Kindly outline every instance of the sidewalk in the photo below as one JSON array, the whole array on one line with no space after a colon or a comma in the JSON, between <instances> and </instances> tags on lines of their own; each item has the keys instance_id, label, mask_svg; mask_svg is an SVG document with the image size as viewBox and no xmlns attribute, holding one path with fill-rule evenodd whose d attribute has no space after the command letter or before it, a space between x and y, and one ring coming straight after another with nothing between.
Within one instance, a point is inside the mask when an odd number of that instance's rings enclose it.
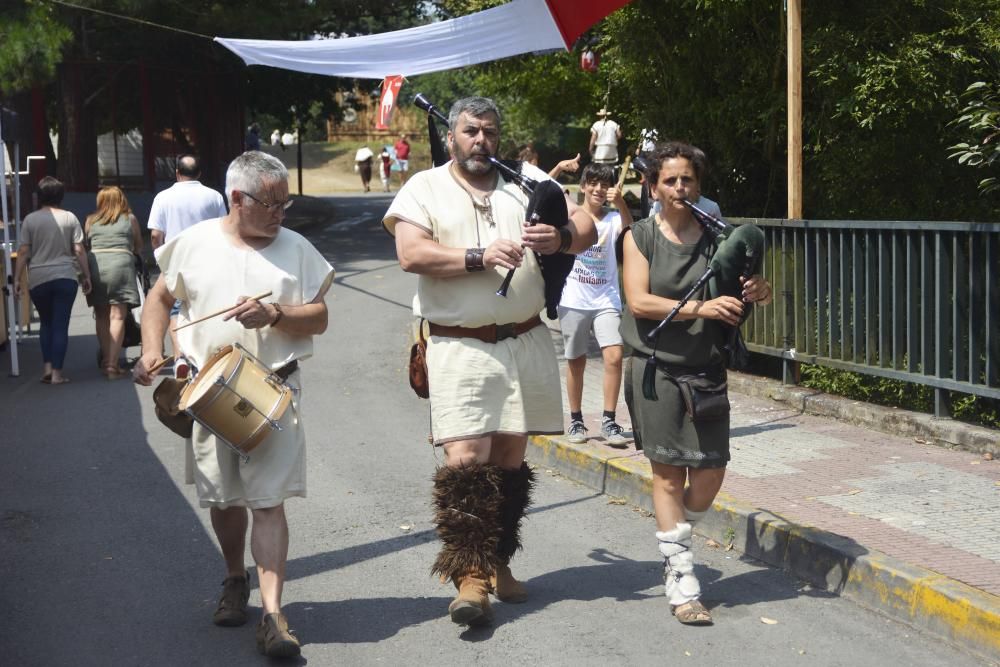
<instances>
[{"instance_id":1,"label":"sidewalk","mask_svg":"<svg viewBox=\"0 0 1000 667\"><path fill-rule=\"evenodd\" d=\"M731 373L731 459L723 488L708 519L699 523L696 532L726 547L789 571L793 575L980 652L1000 657L1000 463L989 454L951 449L928 443L953 436L964 427L944 420L938 436L900 437L849 422L805 413L797 406L759 397L778 393L779 382ZM588 486L651 511L649 464L630 442L627 450L608 447L600 436L602 362L593 340L584 380L583 413L591 439L576 446L563 437L532 437L529 459ZM903 411L871 409L867 419L893 419L891 429ZM621 397L617 410L618 422L631 434L628 412ZM841 401L858 412L856 402L826 396L822 410L831 415L830 402ZM557 322L548 322L560 356L562 345ZM998 440L995 436L982 450L994 453ZM973 429L976 442L982 443L984 429ZM565 361L559 358L565 398ZM564 400L566 427L569 412Z\"/></svg>"}]
</instances>

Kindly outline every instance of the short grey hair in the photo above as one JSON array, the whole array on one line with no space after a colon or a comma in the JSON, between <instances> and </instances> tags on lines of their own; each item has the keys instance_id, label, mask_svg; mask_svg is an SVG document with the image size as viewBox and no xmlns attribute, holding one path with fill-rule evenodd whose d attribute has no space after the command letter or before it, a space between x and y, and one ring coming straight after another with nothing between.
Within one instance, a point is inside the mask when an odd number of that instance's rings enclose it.
<instances>
[{"instance_id":1,"label":"short grey hair","mask_svg":"<svg viewBox=\"0 0 1000 667\"><path fill-rule=\"evenodd\" d=\"M287 169L279 159L266 153L258 151L247 151L234 159L229 165L226 175L226 195L231 207L232 203L232 192L238 190L254 195L260 194L266 184L289 179Z\"/></svg>"},{"instance_id":2,"label":"short grey hair","mask_svg":"<svg viewBox=\"0 0 1000 667\"><path fill-rule=\"evenodd\" d=\"M452 105L448 119L449 130L454 134L456 131L459 117L463 112L474 118L481 118L486 115L492 113L497 117L498 132L500 128L502 118L499 110L495 103L492 99L483 97L467 97L458 100Z\"/></svg>"}]
</instances>

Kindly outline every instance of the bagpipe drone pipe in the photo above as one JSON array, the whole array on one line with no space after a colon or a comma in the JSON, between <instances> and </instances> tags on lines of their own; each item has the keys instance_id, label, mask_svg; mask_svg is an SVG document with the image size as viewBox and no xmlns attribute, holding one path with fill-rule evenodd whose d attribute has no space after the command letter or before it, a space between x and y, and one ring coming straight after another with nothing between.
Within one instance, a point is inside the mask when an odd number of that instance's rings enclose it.
<instances>
[{"instance_id":1,"label":"bagpipe drone pipe","mask_svg":"<svg viewBox=\"0 0 1000 667\"><path fill-rule=\"evenodd\" d=\"M521 161L500 160L491 156L490 161L507 179L517 184L529 197L525 218L529 224L543 223L558 228L567 227L569 220L565 195L561 186L551 180L538 181L523 174ZM543 279L546 313L551 320L558 317L557 309L566 280L573 268L575 257L571 254L557 252L550 255L535 254L540 266ZM414 105L428 113L428 128L433 166L442 166L450 158L441 141L441 137L434 123L435 119L448 125L447 117L419 92L414 99ZM497 292L498 296L505 297L515 270L510 268Z\"/></svg>"}]
</instances>

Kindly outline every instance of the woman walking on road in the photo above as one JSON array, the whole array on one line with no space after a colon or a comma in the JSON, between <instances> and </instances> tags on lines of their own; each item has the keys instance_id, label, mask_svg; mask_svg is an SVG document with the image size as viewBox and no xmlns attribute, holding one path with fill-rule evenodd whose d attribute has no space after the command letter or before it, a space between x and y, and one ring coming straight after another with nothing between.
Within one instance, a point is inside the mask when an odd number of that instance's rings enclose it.
<instances>
[{"instance_id":1,"label":"woman walking on road","mask_svg":"<svg viewBox=\"0 0 1000 667\"><path fill-rule=\"evenodd\" d=\"M97 335L102 353L102 373L110 380L125 377L129 373L118 366L125 330L125 319L130 308L138 306L140 302L133 256L141 253L143 241L137 219L132 213L124 193L120 188L112 186L101 189L97 196L97 211L87 218L85 230L89 245L88 261L93 282L93 289L88 300L95 310Z\"/></svg>"},{"instance_id":2,"label":"woman walking on road","mask_svg":"<svg viewBox=\"0 0 1000 667\"><path fill-rule=\"evenodd\" d=\"M672 311L703 274L715 252L715 240L706 232L683 202L698 201L704 168L704 153L687 144L671 143L659 147L650 157L647 175L654 197L663 205L658 214L634 224L624 238L623 284L627 303L621 328L624 341L634 352L627 403L632 417L636 443L650 461L653 475L652 497L657 527L656 538L665 562L665 592L674 615L682 623L696 625L712 624L712 616L700 601L701 589L694 572L692 546L692 524L707 513L722 485L729 456L729 401L724 394L715 414L690 416L677 379L699 375L718 384L726 378L725 356L726 327L739 326L746 303L765 305L771 301L771 286L759 275L741 278L742 294L710 298L704 292L689 300L659 336L659 344L650 344L645 337ZM654 355L655 375L646 373L647 360Z\"/></svg>"},{"instance_id":3,"label":"woman walking on road","mask_svg":"<svg viewBox=\"0 0 1000 667\"><path fill-rule=\"evenodd\" d=\"M27 269L30 297L39 315L40 324L39 333L43 362L42 383L61 384L70 381L62 373L68 342L69 321L78 286L77 265L82 275L82 287L85 295L91 292L90 271L85 255L83 231L74 213L59 208L64 195L64 185L54 177L44 177L37 185L39 210L28 215L23 222L14 278L14 292L19 297L23 288L20 280Z\"/></svg>"}]
</instances>

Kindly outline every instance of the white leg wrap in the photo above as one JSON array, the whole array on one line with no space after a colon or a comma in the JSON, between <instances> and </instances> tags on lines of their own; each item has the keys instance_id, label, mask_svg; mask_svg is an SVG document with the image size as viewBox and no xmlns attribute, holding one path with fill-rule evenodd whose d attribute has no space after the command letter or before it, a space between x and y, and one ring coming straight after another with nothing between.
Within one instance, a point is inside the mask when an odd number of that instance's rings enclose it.
<instances>
[{"instance_id":1,"label":"white leg wrap","mask_svg":"<svg viewBox=\"0 0 1000 667\"><path fill-rule=\"evenodd\" d=\"M694 511L684 506L684 515L687 522L693 525L700 520L707 514L708 510L700 511Z\"/></svg>"},{"instance_id":2,"label":"white leg wrap","mask_svg":"<svg viewBox=\"0 0 1000 667\"><path fill-rule=\"evenodd\" d=\"M665 593L670 604L676 606L700 598L700 585L693 571L693 554L691 550L691 525L687 523L679 523L670 531L656 532L660 552L665 557Z\"/></svg>"}]
</instances>

